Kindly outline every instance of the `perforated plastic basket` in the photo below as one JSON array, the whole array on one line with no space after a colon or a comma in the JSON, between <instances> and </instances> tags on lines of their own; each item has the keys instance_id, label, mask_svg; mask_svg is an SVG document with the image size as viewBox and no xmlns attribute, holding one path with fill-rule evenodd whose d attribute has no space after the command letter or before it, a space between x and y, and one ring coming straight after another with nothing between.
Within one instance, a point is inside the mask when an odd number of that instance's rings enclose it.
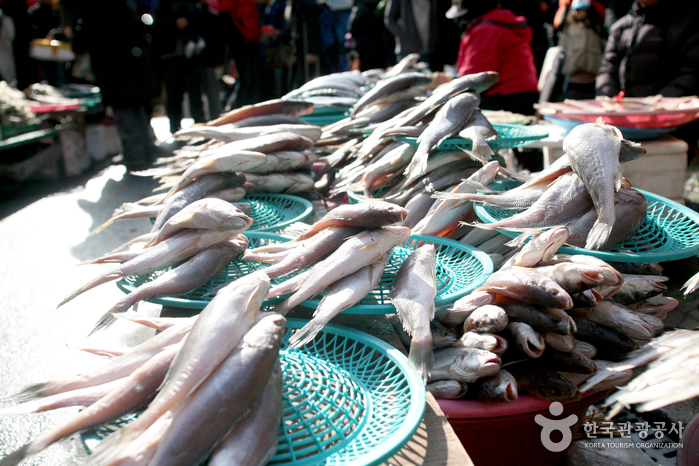
<instances>
[{"instance_id":1,"label":"perforated plastic basket","mask_svg":"<svg viewBox=\"0 0 699 466\"><path fill-rule=\"evenodd\" d=\"M336 113L330 113L318 115L313 114L300 117L303 120L313 125L320 126L326 126L337 122L345 118L350 114L347 112L338 112Z\"/></svg>"},{"instance_id":2,"label":"perforated plastic basket","mask_svg":"<svg viewBox=\"0 0 699 466\"><path fill-rule=\"evenodd\" d=\"M245 196L240 202L247 202L251 204L251 211L250 216L253 220L253 224L247 231L278 231L296 222L302 221L308 217L313 211L312 203L305 199L292 195L265 193L252 193Z\"/></svg>"},{"instance_id":3,"label":"perforated plastic basket","mask_svg":"<svg viewBox=\"0 0 699 466\"><path fill-rule=\"evenodd\" d=\"M415 433L424 414L425 402L425 388L423 382L414 372L407 369L407 358L399 351L381 340L363 333L331 324L326 325L312 342L296 350L286 350L289 337L308 322L298 319L287 319L287 330L280 356L283 375L283 406L284 418L279 432L277 452L268 465L376 465L393 456ZM83 433L83 441L91 451L102 439L136 417L132 415L115 422Z\"/></svg>"},{"instance_id":4,"label":"perforated plastic basket","mask_svg":"<svg viewBox=\"0 0 699 466\"><path fill-rule=\"evenodd\" d=\"M677 260L695 255L699 246L699 214L682 205L658 195L638 189L647 199L647 215L639 231L631 241L616 246L610 251L597 251L571 246L560 247L560 253L577 254L585 254L595 256L607 261L622 262L652 262ZM481 220L485 223L491 223L511 216L522 211L501 209L476 202L474 210ZM519 236L519 232L500 230L503 234L513 237Z\"/></svg>"},{"instance_id":5,"label":"perforated plastic basket","mask_svg":"<svg viewBox=\"0 0 699 466\"><path fill-rule=\"evenodd\" d=\"M499 136L486 142L494 150L521 147L526 145L536 140L544 138L548 136L548 132L541 130L521 125L507 124L492 124ZM458 150L463 149L470 150L472 147L472 141L459 137L452 137L446 139L434 147L433 150ZM416 146L418 145L417 138L413 137L395 137L394 139Z\"/></svg>"},{"instance_id":6,"label":"perforated plastic basket","mask_svg":"<svg viewBox=\"0 0 699 466\"><path fill-rule=\"evenodd\" d=\"M562 111L546 108L540 108L539 112L543 115L548 115L563 119L589 123L594 123L600 116L605 123L609 125L633 128L665 128L674 127L689 123L699 118L699 108L665 109L653 111L645 110L620 110L611 112L604 109L602 105L595 100L581 100L587 105L591 107L590 111L576 110L572 106L570 110ZM594 110L596 106L600 111Z\"/></svg>"},{"instance_id":7,"label":"perforated plastic basket","mask_svg":"<svg viewBox=\"0 0 699 466\"><path fill-rule=\"evenodd\" d=\"M426 242L435 244L437 256L437 284L438 288L435 303L438 307L450 304L482 284L493 271L493 264L488 255L473 247L459 242L434 236L420 235L413 235L405 245L394 247L393 254L379 283L364 299L343 312L362 314L383 314L396 312L388 296L394 275L402 263L414 249ZM183 296L178 296L153 298L151 302L170 306L203 309L215 294L207 295L213 289L269 265L257 262L238 259L232 262L207 284ZM289 241L291 238L272 233L256 232L246 232L250 249L273 243ZM151 281L169 269L165 269L145 275L128 277L117 282L117 286L124 292L129 293L145 282ZM305 307L316 308L320 300L320 297L302 302ZM266 306L283 301L287 295L265 301ZM291 275L272 280L273 285L289 279Z\"/></svg>"}]
</instances>

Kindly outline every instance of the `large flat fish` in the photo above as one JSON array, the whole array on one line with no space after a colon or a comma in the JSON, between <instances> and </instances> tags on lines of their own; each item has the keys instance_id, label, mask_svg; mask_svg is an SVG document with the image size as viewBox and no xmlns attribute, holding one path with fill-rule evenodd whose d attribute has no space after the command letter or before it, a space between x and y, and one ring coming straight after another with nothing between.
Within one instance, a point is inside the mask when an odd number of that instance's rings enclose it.
<instances>
[{"instance_id":1,"label":"large flat fish","mask_svg":"<svg viewBox=\"0 0 699 466\"><path fill-rule=\"evenodd\" d=\"M411 253L396 273L390 291L390 298L407 333L412 337L409 354L409 367L420 375L423 381L427 382L432 362L432 337L430 325L436 310L434 302L437 293L436 274L436 252L434 246L430 244L425 244Z\"/></svg>"},{"instance_id":2,"label":"large flat fish","mask_svg":"<svg viewBox=\"0 0 699 466\"><path fill-rule=\"evenodd\" d=\"M600 118L595 124L585 124L577 126L571 130L564 140L563 149L567 153L572 169L581 179L589 192L598 215L597 221L590 232L585 247L589 249L597 249L605 243L611 233L615 221L614 192L620 188L623 175L619 158L622 137L620 131L615 127L604 124Z\"/></svg>"}]
</instances>

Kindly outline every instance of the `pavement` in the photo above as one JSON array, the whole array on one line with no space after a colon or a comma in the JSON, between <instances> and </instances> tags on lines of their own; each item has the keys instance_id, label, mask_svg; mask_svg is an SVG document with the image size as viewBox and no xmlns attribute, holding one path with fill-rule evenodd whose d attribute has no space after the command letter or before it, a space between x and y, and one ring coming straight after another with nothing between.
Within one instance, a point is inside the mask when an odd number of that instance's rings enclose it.
<instances>
[{"instance_id":1,"label":"pavement","mask_svg":"<svg viewBox=\"0 0 699 466\"><path fill-rule=\"evenodd\" d=\"M0 400L10 396L29 384L86 372L105 363L105 359L79 351L76 346L126 347L135 345L151 336L154 332L132 323L118 321L110 330L87 337L97 319L124 294L113 284L103 285L87 292L58 309L57 304L71 291L84 284L109 265L77 266L80 262L97 257L150 230L150 221L143 219L118 222L92 236L91 231L108 219L118 206L150 195L157 184L153 180L127 174L123 166L101 162L79 177L54 181L27 181L19 183L0 183L0 279L4 298L0 303ZM3 457L79 411L72 406L48 413L0 416L0 457ZM671 278L669 294L676 295L683 304L669 315L667 323L672 327L693 328L699 326L698 295L683 299L679 290L683 277L693 275L699 268L695 260L665 264L665 271ZM22 463L28 466L62 466L80 464L86 453L80 438L74 437L52 446ZM160 312L160 306L144 303L138 311L155 316ZM690 166L687 176L699 175L699 164ZM156 133L163 137L162 127L156 127ZM0 407L12 405L5 401Z\"/></svg>"}]
</instances>

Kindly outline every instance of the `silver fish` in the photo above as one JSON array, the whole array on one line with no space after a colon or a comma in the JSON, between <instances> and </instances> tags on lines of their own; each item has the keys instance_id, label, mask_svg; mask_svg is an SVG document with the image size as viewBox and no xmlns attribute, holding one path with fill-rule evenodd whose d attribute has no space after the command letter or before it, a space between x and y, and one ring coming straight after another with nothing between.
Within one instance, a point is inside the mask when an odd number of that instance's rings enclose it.
<instances>
[{"instance_id":1,"label":"silver fish","mask_svg":"<svg viewBox=\"0 0 699 466\"><path fill-rule=\"evenodd\" d=\"M679 305L679 301L674 298L666 296L658 295L639 302L627 305L634 312L651 315L664 321L666 314L674 309Z\"/></svg>"},{"instance_id":2,"label":"silver fish","mask_svg":"<svg viewBox=\"0 0 699 466\"><path fill-rule=\"evenodd\" d=\"M241 127L230 124L218 126L201 126L195 125L189 128L180 130L173 135L175 139L189 139L195 137L201 137L214 139L226 143L246 139L254 138L263 135L272 134L284 131L303 135L314 141L319 139L322 131L319 127L306 124L295 124L282 123L272 126L251 126Z\"/></svg>"},{"instance_id":3,"label":"silver fish","mask_svg":"<svg viewBox=\"0 0 699 466\"><path fill-rule=\"evenodd\" d=\"M499 355L504 354L507 350L509 346L508 342L506 339L499 335L485 333L465 332L453 346L467 347L486 350Z\"/></svg>"},{"instance_id":4,"label":"silver fish","mask_svg":"<svg viewBox=\"0 0 699 466\"><path fill-rule=\"evenodd\" d=\"M297 116L302 116L311 113L314 108L313 104L307 101L288 99L274 99L251 105L247 105L230 111L207 123L209 125L218 126L239 121L255 116L278 114L287 114Z\"/></svg>"},{"instance_id":5,"label":"silver fish","mask_svg":"<svg viewBox=\"0 0 699 466\"><path fill-rule=\"evenodd\" d=\"M393 77L381 81L373 88L358 100L350 112L350 117L354 118L358 112L373 102L397 91L413 86L420 86L431 82L431 78L422 73L412 72L410 73L401 73Z\"/></svg>"},{"instance_id":6,"label":"silver fish","mask_svg":"<svg viewBox=\"0 0 699 466\"><path fill-rule=\"evenodd\" d=\"M464 332L495 333L505 329L509 321L506 312L501 307L494 305L487 305L478 308L471 313L465 321L463 328Z\"/></svg>"},{"instance_id":7,"label":"silver fish","mask_svg":"<svg viewBox=\"0 0 699 466\"><path fill-rule=\"evenodd\" d=\"M453 347L441 349L434 351L434 362L429 381L432 382L438 380L455 380L468 383L471 383L482 377L493 375L500 370L501 360L497 355L491 352L474 348L462 347Z\"/></svg>"},{"instance_id":8,"label":"silver fish","mask_svg":"<svg viewBox=\"0 0 699 466\"><path fill-rule=\"evenodd\" d=\"M495 293L487 290L476 290L455 301L445 314L439 316L439 321L448 327L460 326L474 310L480 307L494 303L496 298Z\"/></svg>"},{"instance_id":9,"label":"silver fish","mask_svg":"<svg viewBox=\"0 0 699 466\"><path fill-rule=\"evenodd\" d=\"M610 235L615 221L614 192L619 190L623 176L619 158L622 136L619 130L615 127L604 124L601 118L594 124L584 124L577 126L570 131L563 142L563 149L567 153L572 169L582 180L592 199L598 218L588 236L585 248L590 249L597 249L605 243Z\"/></svg>"},{"instance_id":10,"label":"silver fish","mask_svg":"<svg viewBox=\"0 0 699 466\"><path fill-rule=\"evenodd\" d=\"M558 351L563 352L572 352L576 347L576 341L573 335L567 334L566 335L555 333L548 333L543 335L544 341L546 345Z\"/></svg>"},{"instance_id":11,"label":"silver fish","mask_svg":"<svg viewBox=\"0 0 699 466\"><path fill-rule=\"evenodd\" d=\"M578 293L595 287L601 285L605 280L604 271L598 267L591 265L569 262L562 262L557 264L539 267L536 268L537 273L542 273L555 281L565 290L570 294Z\"/></svg>"},{"instance_id":12,"label":"silver fish","mask_svg":"<svg viewBox=\"0 0 699 466\"><path fill-rule=\"evenodd\" d=\"M409 368L415 371L427 382L432 362L432 335L430 329L430 323L434 317L435 309L434 300L437 292L436 275L436 252L433 244L425 244L414 250L402 264L396 273L390 291L390 298L400 318L404 328L412 338L409 353Z\"/></svg>"},{"instance_id":13,"label":"silver fish","mask_svg":"<svg viewBox=\"0 0 699 466\"><path fill-rule=\"evenodd\" d=\"M564 312L559 315L544 312L537 306L517 301L498 299L497 304L503 308L507 314L510 322L525 322L538 332L543 334L556 333L565 335L574 333L575 329L575 325L572 319Z\"/></svg>"},{"instance_id":14,"label":"silver fish","mask_svg":"<svg viewBox=\"0 0 699 466\"><path fill-rule=\"evenodd\" d=\"M546 345L545 344L544 337L535 331L532 327L525 323L519 322L513 322L508 324L506 330L514 342L517 349L530 358L533 359L539 358L543 353Z\"/></svg>"},{"instance_id":15,"label":"silver fish","mask_svg":"<svg viewBox=\"0 0 699 466\"><path fill-rule=\"evenodd\" d=\"M653 328L643 319L641 314L635 313L624 306L610 301L604 301L591 308L574 309L570 311L574 315L587 318L593 322L609 327L630 338L641 340L648 340L653 337L654 333ZM662 329L662 320L660 323Z\"/></svg>"},{"instance_id":16,"label":"silver fish","mask_svg":"<svg viewBox=\"0 0 699 466\"><path fill-rule=\"evenodd\" d=\"M453 380L439 380L437 381L431 382L426 385L426 389L437 399L457 399L462 397L468 392L468 385L465 383Z\"/></svg>"},{"instance_id":17,"label":"silver fish","mask_svg":"<svg viewBox=\"0 0 699 466\"><path fill-rule=\"evenodd\" d=\"M516 270L511 268L492 274L478 290L484 290L526 302L563 309L570 309L573 305L572 298L563 288L554 281L544 275L536 273L534 269L521 268Z\"/></svg>"},{"instance_id":18,"label":"silver fish","mask_svg":"<svg viewBox=\"0 0 699 466\"><path fill-rule=\"evenodd\" d=\"M621 304L631 304L637 302L642 301L667 291L667 286L663 283L669 281L669 277L664 276L646 275L639 275L623 274L623 282L621 286L610 298L612 300Z\"/></svg>"},{"instance_id":19,"label":"silver fish","mask_svg":"<svg viewBox=\"0 0 699 466\"><path fill-rule=\"evenodd\" d=\"M72 390L66 392L31 400L15 406L10 406L0 409L0 416L5 415L21 415L48 411L56 409L75 406L83 408L93 404L102 398L116 386L122 383L125 377L98 385Z\"/></svg>"},{"instance_id":20,"label":"silver fish","mask_svg":"<svg viewBox=\"0 0 699 466\"><path fill-rule=\"evenodd\" d=\"M541 233L524 245L511 261L508 261L508 265L513 265L523 267L534 267L547 262L555 255L558 250L568 239L569 233L567 227L556 227Z\"/></svg>"},{"instance_id":21,"label":"silver fish","mask_svg":"<svg viewBox=\"0 0 699 466\"><path fill-rule=\"evenodd\" d=\"M244 188L249 192L261 191L275 193L284 193L288 194L312 190L316 182L309 176L303 173L271 173L264 175L247 174Z\"/></svg>"}]
</instances>

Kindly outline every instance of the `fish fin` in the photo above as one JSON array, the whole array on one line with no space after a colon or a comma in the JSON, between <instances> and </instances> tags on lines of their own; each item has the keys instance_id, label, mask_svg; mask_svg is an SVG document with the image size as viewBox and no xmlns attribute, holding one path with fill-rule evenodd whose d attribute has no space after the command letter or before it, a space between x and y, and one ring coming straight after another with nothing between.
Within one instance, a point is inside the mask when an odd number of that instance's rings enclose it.
<instances>
[{"instance_id":1,"label":"fish fin","mask_svg":"<svg viewBox=\"0 0 699 466\"><path fill-rule=\"evenodd\" d=\"M502 194L502 192L495 190L492 189L479 182L474 180L467 179L463 181L469 185L474 187L479 191L483 193L490 194Z\"/></svg>"},{"instance_id":2,"label":"fish fin","mask_svg":"<svg viewBox=\"0 0 699 466\"><path fill-rule=\"evenodd\" d=\"M102 275L96 278L80 288L76 290L70 294L62 301L58 304L57 308L60 307L70 301L84 292L89 290L99 285L115 279L119 278L124 274L115 271Z\"/></svg>"},{"instance_id":3,"label":"fish fin","mask_svg":"<svg viewBox=\"0 0 699 466\"><path fill-rule=\"evenodd\" d=\"M29 452L29 448L33 443L28 443L9 455L4 458L0 461L0 466L12 466L19 465L25 458L37 452Z\"/></svg>"},{"instance_id":4,"label":"fish fin","mask_svg":"<svg viewBox=\"0 0 699 466\"><path fill-rule=\"evenodd\" d=\"M113 217L108 220L91 231L91 235L95 234L103 230L116 221L116 217Z\"/></svg>"},{"instance_id":5,"label":"fish fin","mask_svg":"<svg viewBox=\"0 0 699 466\"><path fill-rule=\"evenodd\" d=\"M105 329L109 327L116 322L117 318L112 314L111 310L102 316L95 326L88 335L88 337L101 329Z\"/></svg>"},{"instance_id":6,"label":"fish fin","mask_svg":"<svg viewBox=\"0 0 699 466\"><path fill-rule=\"evenodd\" d=\"M413 338L411 342L409 353L408 364L409 369L414 370L422 379L425 384L429 378L431 369L433 363L432 341L420 342Z\"/></svg>"},{"instance_id":7,"label":"fish fin","mask_svg":"<svg viewBox=\"0 0 699 466\"><path fill-rule=\"evenodd\" d=\"M293 349L298 348L306 344L315 338L316 335L322 330L323 326L316 323L311 320L305 326L295 333L289 338L289 344L288 349Z\"/></svg>"},{"instance_id":8,"label":"fish fin","mask_svg":"<svg viewBox=\"0 0 699 466\"><path fill-rule=\"evenodd\" d=\"M490 146L486 143L482 143L478 144L474 143L471 150L462 149L469 157L477 161L481 162L485 164L491 160L494 154Z\"/></svg>"},{"instance_id":9,"label":"fish fin","mask_svg":"<svg viewBox=\"0 0 699 466\"><path fill-rule=\"evenodd\" d=\"M506 246L513 247L518 247L523 246L528 238L533 235L537 235L541 234L543 230L539 229L527 229L522 233L518 236L509 242L505 243Z\"/></svg>"},{"instance_id":10,"label":"fish fin","mask_svg":"<svg viewBox=\"0 0 699 466\"><path fill-rule=\"evenodd\" d=\"M699 273L697 273L685 282L681 288L681 290L684 290L684 296L686 296L691 293L695 291L699 286Z\"/></svg>"},{"instance_id":11,"label":"fish fin","mask_svg":"<svg viewBox=\"0 0 699 466\"><path fill-rule=\"evenodd\" d=\"M624 181L623 174L623 173L620 166L615 175L614 184L615 188L615 192L619 191L622 185L623 179Z\"/></svg>"},{"instance_id":12,"label":"fish fin","mask_svg":"<svg viewBox=\"0 0 699 466\"><path fill-rule=\"evenodd\" d=\"M613 225L611 225L599 222L596 222L593 226L588 235L586 243L585 248L591 250L598 250L606 243L610 236L612 231Z\"/></svg>"}]
</instances>

